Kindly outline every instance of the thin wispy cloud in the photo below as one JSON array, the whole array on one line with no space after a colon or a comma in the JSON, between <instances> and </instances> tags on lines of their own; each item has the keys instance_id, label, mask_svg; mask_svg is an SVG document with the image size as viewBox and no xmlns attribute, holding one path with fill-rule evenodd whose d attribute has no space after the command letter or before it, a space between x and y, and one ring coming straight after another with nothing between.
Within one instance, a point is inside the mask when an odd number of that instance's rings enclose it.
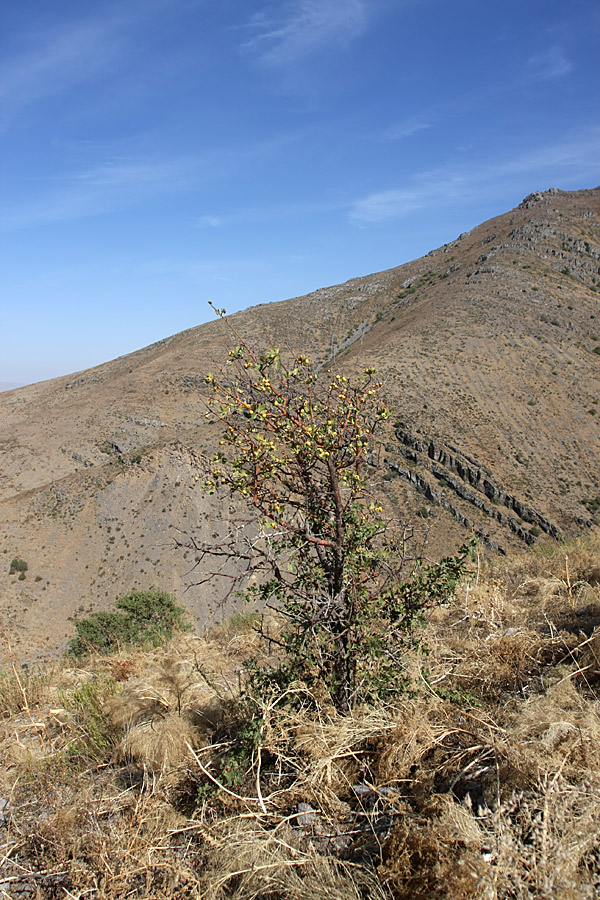
<instances>
[{"instance_id":1,"label":"thin wispy cloud","mask_svg":"<svg viewBox=\"0 0 600 900\"><path fill-rule=\"evenodd\" d=\"M223 217L216 216L212 215L202 215L197 219L195 224L197 228L217 228L221 227L224 223Z\"/></svg>"},{"instance_id":2,"label":"thin wispy cloud","mask_svg":"<svg viewBox=\"0 0 600 900\"><path fill-rule=\"evenodd\" d=\"M435 124L436 120L434 116L416 116L403 121L391 126L384 134L385 139L394 141L407 139L423 131L430 129Z\"/></svg>"},{"instance_id":3,"label":"thin wispy cloud","mask_svg":"<svg viewBox=\"0 0 600 900\"><path fill-rule=\"evenodd\" d=\"M555 178L558 172L567 182L586 183L600 179L600 128L593 128L587 132L553 144L537 148L505 162L482 163L478 165L446 166L416 174L407 185L371 193L355 201L349 211L350 220L356 225L364 227L380 225L424 208L433 206L440 207L458 200L462 203L476 199L478 195L489 194L505 184L507 179L522 179L525 175L527 182L541 190L552 185L542 183L546 172L552 171Z\"/></svg>"},{"instance_id":4,"label":"thin wispy cloud","mask_svg":"<svg viewBox=\"0 0 600 900\"><path fill-rule=\"evenodd\" d=\"M120 50L117 20L106 19L69 23L48 33L31 35L25 46L4 61L0 69L0 114L5 125L21 109L32 103L52 96L109 70Z\"/></svg>"},{"instance_id":5,"label":"thin wispy cloud","mask_svg":"<svg viewBox=\"0 0 600 900\"><path fill-rule=\"evenodd\" d=\"M244 208L222 215L204 214L196 219L195 224L196 228L218 228L241 225L246 226L288 220L298 221L305 217L347 211L348 202L338 199L323 199L319 197L300 202L291 202Z\"/></svg>"},{"instance_id":6,"label":"thin wispy cloud","mask_svg":"<svg viewBox=\"0 0 600 900\"><path fill-rule=\"evenodd\" d=\"M573 65L559 46L553 46L532 56L525 63L520 83L534 83L561 78L569 74L573 69Z\"/></svg>"},{"instance_id":7,"label":"thin wispy cloud","mask_svg":"<svg viewBox=\"0 0 600 900\"><path fill-rule=\"evenodd\" d=\"M356 38L366 27L368 17L366 3L361 0L295 0L285 5L282 12L272 16L262 13L255 15L247 27L254 35L244 44L244 48L254 51L265 64L278 65L287 64L306 57L332 44L344 44Z\"/></svg>"},{"instance_id":8,"label":"thin wispy cloud","mask_svg":"<svg viewBox=\"0 0 600 900\"><path fill-rule=\"evenodd\" d=\"M567 175L571 173L580 179L582 183L587 183L590 178L600 180L600 127L596 126L559 142L546 146L538 147L520 156L491 168L491 174L535 173L550 169L561 171Z\"/></svg>"},{"instance_id":9,"label":"thin wispy cloud","mask_svg":"<svg viewBox=\"0 0 600 900\"><path fill-rule=\"evenodd\" d=\"M0 216L0 229L10 231L52 223L84 218L128 207L140 201L163 194L183 191L197 183L201 169L198 161L190 157L172 160L150 161L132 159L111 161L84 171L66 173L47 184L36 196L21 200L19 204L12 207L5 206Z\"/></svg>"},{"instance_id":10,"label":"thin wispy cloud","mask_svg":"<svg viewBox=\"0 0 600 900\"><path fill-rule=\"evenodd\" d=\"M196 165L194 161L185 159L154 162L144 162L123 159L112 161L77 175L76 179L92 186L115 188L142 187L152 186L157 187L165 186L171 188L179 185L184 186L193 175Z\"/></svg>"},{"instance_id":11,"label":"thin wispy cloud","mask_svg":"<svg viewBox=\"0 0 600 900\"><path fill-rule=\"evenodd\" d=\"M0 211L0 230L9 231L83 218L132 207L137 203L166 194L181 194L246 174L253 166L261 168L299 138L296 134L284 134L273 139L229 147L215 147L195 156L168 157L156 159L133 157L115 157L83 170L67 171L45 182L34 197L22 197L12 207L7 203ZM204 224L221 224L221 217L208 217Z\"/></svg>"},{"instance_id":12,"label":"thin wispy cloud","mask_svg":"<svg viewBox=\"0 0 600 900\"><path fill-rule=\"evenodd\" d=\"M413 184L405 187L386 190L372 193L356 201L351 207L350 218L353 223L362 226L376 225L396 219L431 205L449 201L463 194L465 187L465 177L456 173L438 171L422 173L415 178Z\"/></svg>"},{"instance_id":13,"label":"thin wispy cloud","mask_svg":"<svg viewBox=\"0 0 600 900\"><path fill-rule=\"evenodd\" d=\"M133 57L132 47L138 43L141 29L148 26L156 15L166 14L166 0L131 0L127 5L119 4L96 8L70 19L66 18L49 27L34 24L11 37L10 45L2 50L3 60L0 64L0 127L5 129L22 110L33 104L95 81L100 82L115 75L123 65L128 65Z\"/></svg>"},{"instance_id":14,"label":"thin wispy cloud","mask_svg":"<svg viewBox=\"0 0 600 900\"><path fill-rule=\"evenodd\" d=\"M488 85L484 88L477 86L451 99L447 99L443 105L437 104L416 115L391 124L381 136L382 140L406 140L443 122L479 109L484 102L490 103L496 102L522 89L526 86L561 78L569 74L574 70L574 66L560 47L554 45L528 58L519 73L499 82L493 88Z\"/></svg>"}]
</instances>

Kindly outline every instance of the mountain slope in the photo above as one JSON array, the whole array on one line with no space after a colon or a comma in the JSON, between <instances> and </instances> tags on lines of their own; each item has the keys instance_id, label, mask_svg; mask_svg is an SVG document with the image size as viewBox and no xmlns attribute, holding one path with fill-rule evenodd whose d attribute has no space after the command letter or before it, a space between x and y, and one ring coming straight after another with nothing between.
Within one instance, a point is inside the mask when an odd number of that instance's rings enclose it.
<instances>
[{"instance_id":1,"label":"mountain slope","mask_svg":"<svg viewBox=\"0 0 600 900\"><path fill-rule=\"evenodd\" d=\"M600 190L565 192L553 190L529 196L517 209L489 221L415 262L283 302L255 307L231 317L236 329L252 344L284 346L351 374L374 364L384 378L394 420L379 460L382 486L401 514L416 514L430 527L431 552L451 550L473 529L491 549L522 546L546 534L552 539L584 529L600 504L600 413ZM230 339L227 326L219 320L168 338L140 351L86 371L0 395L0 515L6 524L2 549L7 566L0 576L0 615L18 653L54 652L72 629L68 617L108 605L129 588L156 585L176 592L202 621L208 617L214 590L206 585L195 587L194 557L174 548L174 537L184 532L218 536L227 526L229 510L217 508L198 486L206 454L215 446L219 428L204 421L203 375L221 364ZM16 556L29 562L25 580L7 576L10 560Z\"/></svg>"}]
</instances>

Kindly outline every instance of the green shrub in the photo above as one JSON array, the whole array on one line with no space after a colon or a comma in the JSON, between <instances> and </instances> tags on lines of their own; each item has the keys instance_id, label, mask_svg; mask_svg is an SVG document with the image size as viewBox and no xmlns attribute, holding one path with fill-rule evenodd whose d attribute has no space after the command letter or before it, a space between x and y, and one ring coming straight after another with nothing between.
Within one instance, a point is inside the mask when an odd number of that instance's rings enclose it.
<instances>
[{"instance_id":1,"label":"green shrub","mask_svg":"<svg viewBox=\"0 0 600 900\"><path fill-rule=\"evenodd\" d=\"M24 574L28 569L28 563L20 558L14 558L11 562L9 570L9 575L13 575L19 573Z\"/></svg>"},{"instance_id":2,"label":"green shrub","mask_svg":"<svg viewBox=\"0 0 600 900\"><path fill-rule=\"evenodd\" d=\"M134 591L116 600L114 611L98 611L74 624L78 635L69 642L68 653L76 657L80 657L90 652L107 653L115 652L123 645L141 645L158 646L172 637L174 630L184 628L185 609L177 604L169 594L160 590Z\"/></svg>"},{"instance_id":3,"label":"green shrub","mask_svg":"<svg viewBox=\"0 0 600 900\"><path fill-rule=\"evenodd\" d=\"M361 380L329 373L320 376L308 359L301 355L287 364L276 347L261 354L243 342L229 352L230 368L224 381L210 372L205 379L215 392L206 417L217 416L225 431L205 487L212 493L219 489L248 504L234 539L203 548L206 556L239 559L240 534L250 521L262 538L253 542L253 573L262 572L262 579L244 588L243 597L259 609L275 610L286 623L277 640L282 657L276 668L266 668L257 662L248 670L251 693L262 698L288 692L292 684L302 684L313 694L326 694L339 712L346 713L363 702L392 695L401 689L404 655L426 610L448 600L466 569L472 543L462 548L456 556L428 566L420 560L408 567L404 530L387 523L372 488L376 473L369 464L381 425L389 416L382 395L382 382L375 381L373 369L366 369Z\"/></svg>"}]
</instances>

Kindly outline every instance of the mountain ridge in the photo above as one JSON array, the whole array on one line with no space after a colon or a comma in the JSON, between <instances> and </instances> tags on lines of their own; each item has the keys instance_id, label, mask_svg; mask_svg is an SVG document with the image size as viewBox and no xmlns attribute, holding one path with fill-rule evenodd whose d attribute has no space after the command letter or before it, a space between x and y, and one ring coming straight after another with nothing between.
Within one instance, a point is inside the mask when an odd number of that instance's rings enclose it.
<instances>
[{"instance_id":1,"label":"mountain ridge","mask_svg":"<svg viewBox=\"0 0 600 900\"><path fill-rule=\"evenodd\" d=\"M429 527L431 553L449 551L473 530L491 550L510 551L539 539L558 539L591 525L600 503L597 459L600 455L600 324L600 189L567 192L551 189L531 194L516 208L481 224L418 260L273 304L260 304L228 317L248 343L306 353L318 363L352 375L373 364L384 378L393 421L379 460L381 486L393 508ZM207 620L212 591L194 587L193 559L175 549L174 535L183 531L227 528L227 508L218 513L197 486L218 433L204 421L203 376L222 363L230 343L226 324L217 320L166 338L99 366L1 394L0 508L6 525L3 550L7 567L14 556L29 561L25 580L0 575L0 615L20 653L56 652L70 633L69 617L110 605L118 594L134 587L161 586L180 595L200 620Z\"/></svg>"}]
</instances>

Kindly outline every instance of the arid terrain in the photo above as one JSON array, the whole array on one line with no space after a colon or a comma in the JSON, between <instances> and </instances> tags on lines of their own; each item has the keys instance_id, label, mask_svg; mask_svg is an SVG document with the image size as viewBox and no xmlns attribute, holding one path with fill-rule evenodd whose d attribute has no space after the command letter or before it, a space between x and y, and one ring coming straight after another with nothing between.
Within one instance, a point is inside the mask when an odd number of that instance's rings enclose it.
<instances>
[{"instance_id":1,"label":"arid terrain","mask_svg":"<svg viewBox=\"0 0 600 900\"><path fill-rule=\"evenodd\" d=\"M8 899L71 897L190 900L484 900L595 900L600 888L600 729L599 725L600 641L597 628L600 605L599 529L572 544L539 546L489 563L480 558L447 607L431 614L420 646L404 655L398 694L340 715L322 695L299 685L250 707L240 692L240 674L249 659L268 666L267 647L252 628L252 616L238 614L203 635L180 633L155 651L124 646L119 654L62 659L40 670L22 668L13 660L0 673L0 895Z\"/></svg>"},{"instance_id":2,"label":"arid terrain","mask_svg":"<svg viewBox=\"0 0 600 900\"><path fill-rule=\"evenodd\" d=\"M382 376L393 417L377 460L382 490L394 515L415 518L428 526L431 552L452 551L473 531L492 555L574 536L589 529L600 507L600 190L550 191L529 195L519 207L477 227L417 261L279 303L255 307L230 317L235 328L251 345L285 347L349 375L373 365ZM204 374L222 365L232 334L218 319L87 371L0 394L0 515L3 525L0 618L14 651L20 659L51 655L64 648L76 616L107 607L125 590L155 586L175 593L201 625L215 616L216 591L209 586L195 587L194 556L174 546L177 536L216 537L227 527L229 508L214 503L201 489L202 473L219 437L219 426L204 419ZM27 572L8 574L14 558L27 562Z\"/></svg>"}]
</instances>

